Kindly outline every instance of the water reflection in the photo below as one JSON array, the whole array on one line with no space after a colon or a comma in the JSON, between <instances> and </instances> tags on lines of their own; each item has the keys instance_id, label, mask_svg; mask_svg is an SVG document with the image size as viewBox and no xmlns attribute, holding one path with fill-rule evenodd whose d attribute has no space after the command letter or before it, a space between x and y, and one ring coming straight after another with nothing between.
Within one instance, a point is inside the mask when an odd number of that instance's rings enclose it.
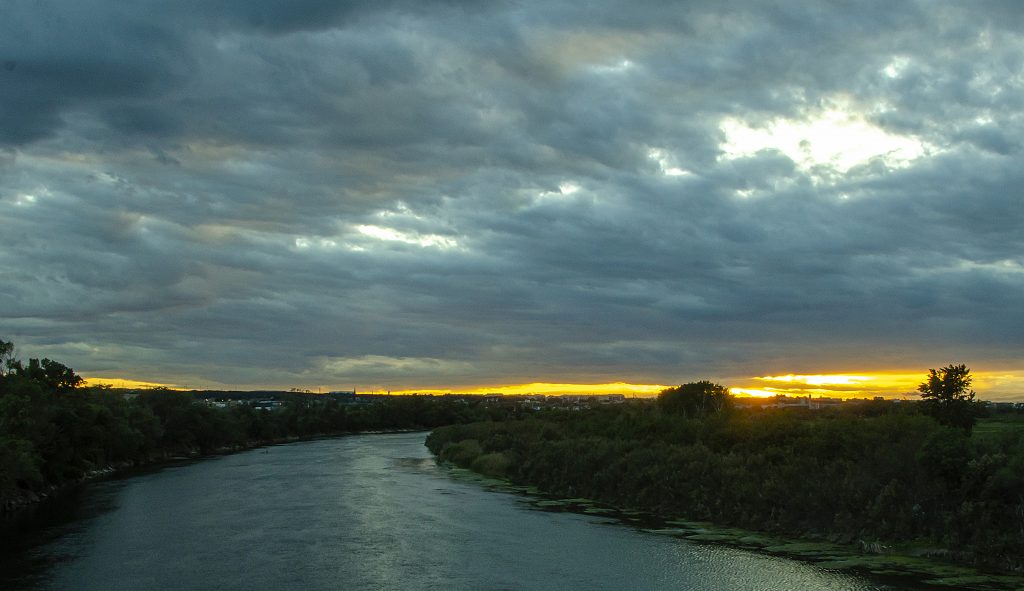
<instances>
[{"instance_id":1,"label":"water reflection","mask_svg":"<svg viewBox=\"0 0 1024 591\"><path fill-rule=\"evenodd\" d=\"M76 521L56 527L55 536L20 554L21 577L0 579L0 588L105 590L128 589L269 589L284 590L353 589L660 590L850 590L897 589L845 574L822 571L804 563L730 548L700 545L637 531L602 517L535 511L513 494L489 492L472 483L456 480L435 464L422 444L423 433L351 437L294 444L213 459L90 487Z\"/></svg>"}]
</instances>

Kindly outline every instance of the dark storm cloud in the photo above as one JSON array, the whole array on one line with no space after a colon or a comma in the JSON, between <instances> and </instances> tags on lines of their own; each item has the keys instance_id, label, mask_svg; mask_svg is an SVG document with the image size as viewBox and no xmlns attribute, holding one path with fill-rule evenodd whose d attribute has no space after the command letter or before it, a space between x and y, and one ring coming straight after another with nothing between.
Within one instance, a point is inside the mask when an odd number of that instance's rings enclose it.
<instances>
[{"instance_id":1,"label":"dark storm cloud","mask_svg":"<svg viewBox=\"0 0 1024 591\"><path fill-rule=\"evenodd\" d=\"M1021 313L1013 303L1024 288L1020 154L1023 47L1014 3L990 2L963 8L954 3L676 3L556 2L533 6L509 3L268 1L112 3L14 0L0 9L0 334L32 354L62 358L80 370L195 385L449 385L546 380L659 382L841 366L879 368L894 360L926 366L953 356L1019 368ZM804 146L786 147L785 125L805 130L831 117L846 117L866 133L843 138L841 154L867 154L847 166L814 152L838 128L827 128ZM743 145L739 130L765 145Z\"/></svg>"},{"instance_id":2,"label":"dark storm cloud","mask_svg":"<svg viewBox=\"0 0 1024 591\"><path fill-rule=\"evenodd\" d=\"M158 23L145 21L141 13L127 14L117 11L116 7L89 1L75 3L13 0L0 7L4 33L0 38L0 105L0 142L19 145L49 136L64 125L64 116L75 109L133 97L150 97L173 88L181 79L187 68L180 60L188 57L178 35L165 29Z\"/></svg>"}]
</instances>

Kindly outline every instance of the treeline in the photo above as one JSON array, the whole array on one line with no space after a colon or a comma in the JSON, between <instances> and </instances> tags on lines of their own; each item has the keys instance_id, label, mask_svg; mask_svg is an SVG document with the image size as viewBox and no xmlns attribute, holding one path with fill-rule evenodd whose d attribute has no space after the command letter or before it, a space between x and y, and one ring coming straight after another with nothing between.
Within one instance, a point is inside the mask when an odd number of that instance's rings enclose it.
<instances>
[{"instance_id":1,"label":"treeline","mask_svg":"<svg viewBox=\"0 0 1024 591\"><path fill-rule=\"evenodd\" d=\"M100 470L138 465L176 456L205 454L312 436L390 429L427 429L441 425L503 417L503 410L454 399L415 397L392 397L369 404L345 404L329 397L295 396L274 411L261 410L244 403L218 409L195 399L190 393L154 389L131 397L110 389L81 387L82 380L69 368L51 360L30 360L26 366L11 357L11 344L0 341L0 352L8 355L0 364L0 511L35 499L46 492Z\"/></svg>"},{"instance_id":2,"label":"treeline","mask_svg":"<svg viewBox=\"0 0 1024 591\"><path fill-rule=\"evenodd\" d=\"M835 542L903 542L948 549L990 565L1019 569L1024 567L1024 423L984 424L985 434L945 425L922 413L923 405L880 402L847 405L831 412L788 409L734 409L723 403L722 392L705 389L703 396L681 406L669 398L660 404L636 404L578 412L556 412L520 420L448 426L437 429L426 439L429 449L440 458L484 474L534 486L557 496L589 498L625 508L793 536L824 536Z\"/></svg>"}]
</instances>

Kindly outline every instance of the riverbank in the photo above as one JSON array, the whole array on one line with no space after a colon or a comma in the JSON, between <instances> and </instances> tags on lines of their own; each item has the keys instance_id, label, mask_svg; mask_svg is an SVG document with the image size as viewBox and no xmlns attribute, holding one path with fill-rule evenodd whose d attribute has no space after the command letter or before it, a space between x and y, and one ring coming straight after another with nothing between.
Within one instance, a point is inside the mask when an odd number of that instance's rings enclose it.
<instances>
[{"instance_id":1,"label":"riverbank","mask_svg":"<svg viewBox=\"0 0 1024 591\"><path fill-rule=\"evenodd\" d=\"M178 462L226 455L273 445L295 442L319 437L315 436L310 438L290 437L238 446L226 446L205 453L197 448L191 450L171 452L153 456L144 460L120 462L89 470L82 475L56 484L48 484L38 490L24 489L17 489L0 498L0 518L5 518L80 486L100 479L128 474L133 471L156 468Z\"/></svg>"},{"instance_id":2,"label":"riverbank","mask_svg":"<svg viewBox=\"0 0 1024 591\"><path fill-rule=\"evenodd\" d=\"M493 416L493 409L459 400L418 397L385 397L364 404L331 398L281 394L280 404L268 411L243 402L220 407L195 398L191 393L154 390L129 395L100 388L60 389L30 376L0 374L0 514L46 499L62 489L128 467L144 466L174 458L195 457L326 435L398 429L427 429L441 425L480 420Z\"/></svg>"},{"instance_id":3,"label":"riverbank","mask_svg":"<svg viewBox=\"0 0 1024 591\"><path fill-rule=\"evenodd\" d=\"M577 514L536 512L523 506L523 497L492 493L474 483L452 480L423 446L423 433L328 438L232 455L212 461L197 461L89 485L62 504L48 502L36 520L21 529L20 543L0 558L0 589L102 591L120 588L177 589L181 591L271 589L282 591L331 591L339 589L444 589L454 591L489 589L620 591L624 589L728 591L879 591L877 581L843 573L825 571L799 561L719 547L686 544ZM891 591L926 591L918 586L896 584Z\"/></svg>"},{"instance_id":4,"label":"riverbank","mask_svg":"<svg viewBox=\"0 0 1024 591\"><path fill-rule=\"evenodd\" d=\"M748 412L689 419L639 407L547 415L524 420L441 427L428 436L428 446L438 458L478 473L536 487L557 499L588 498L615 507L702 523L712 523L783 538L820 541L859 551L860 547L931 558L1014 575L1024 572L1024 475L1019 467L1024 460L1024 430L1008 429L973 438L918 414L896 410L826 413Z\"/></svg>"},{"instance_id":5,"label":"riverbank","mask_svg":"<svg viewBox=\"0 0 1024 591\"><path fill-rule=\"evenodd\" d=\"M90 470L80 477L57 484L48 485L40 490L18 490L13 494L0 498L0 519L17 518L19 513L27 510L56 496L60 496L70 490L96 480L126 476L136 471L156 469L184 461L197 460L218 457L278 445L329 438L371 434L430 432L425 429L409 428L411 429L378 429L317 434L306 436L291 436L241 445L225 446L205 452L197 448L182 452L167 453L141 461L121 462Z\"/></svg>"},{"instance_id":6,"label":"riverbank","mask_svg":"<svg viewBox=\"0 0 1024 591\"><path fill-rule=\"evenodd\" d=\"M666 536L700 544L720 545L808 562L823 569L887 579L909 581L949 589L985 591L1024 591L1024 575L987 571L948 561L955 555L949 550L925 546L901 545L887 545L874 541L859 541L855 544L841 544L819 537L784 537L767 533L677 518L609 505L585 498L563 498L552 496L533 486L515 484L506 479L493 478L447 462L441 462L454 478L475 483L488 490L522 495L534 509L550 512L569 512L603 518L653 535Z\"/></svg>"}]
</instances>

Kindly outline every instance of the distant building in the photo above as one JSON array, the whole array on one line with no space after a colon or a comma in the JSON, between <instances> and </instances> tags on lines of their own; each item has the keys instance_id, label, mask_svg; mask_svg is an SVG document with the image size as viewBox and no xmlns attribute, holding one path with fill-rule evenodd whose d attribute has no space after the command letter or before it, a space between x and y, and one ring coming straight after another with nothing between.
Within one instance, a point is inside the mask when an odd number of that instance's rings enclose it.
<instances>
[{"instance_id":1,"label":"distant building","mask_svg":"<svg viewBox=\"0 0 1024 591\"><path fill-rule=\"evenodd\" d=\"M252 403L252 407L257 410L270 411L279 409L284 404L280 401L276 400L259 400Z\"/></svg>"}]
</instances>

